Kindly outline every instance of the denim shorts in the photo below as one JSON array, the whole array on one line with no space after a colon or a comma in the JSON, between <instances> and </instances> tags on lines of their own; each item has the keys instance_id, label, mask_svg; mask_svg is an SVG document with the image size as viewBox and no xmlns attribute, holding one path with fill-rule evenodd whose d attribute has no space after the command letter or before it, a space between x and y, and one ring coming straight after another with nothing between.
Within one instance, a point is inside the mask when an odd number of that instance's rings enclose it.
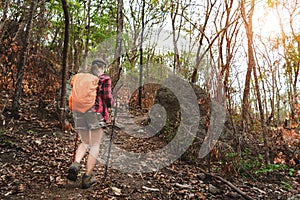
<instances>
[{"instance_id":1,"label":"denim shorts","mask_svg":"<svg viewBox=\"0 0 300 200\"><path fill-rule=\"evenodd\" d=\"M84 113L81 113L73 111L73 115L75 126L76 129L83 130L89 130L102 128L100 124L103 119L102 115L100 113L96 113L94 112L88 111Z\"/></svg>"}]
</instances>

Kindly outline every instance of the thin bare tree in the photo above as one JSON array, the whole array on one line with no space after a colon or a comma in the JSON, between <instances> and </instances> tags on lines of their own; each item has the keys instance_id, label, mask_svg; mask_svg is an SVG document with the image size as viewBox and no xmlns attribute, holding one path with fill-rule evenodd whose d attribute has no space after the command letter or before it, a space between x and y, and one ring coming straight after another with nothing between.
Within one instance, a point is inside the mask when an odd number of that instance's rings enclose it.
<instances>
[{"instance_id":1,"label":"thin bare tree","mask_svg":"<svg viewBox=\"0 0 300 200\"><path fill-rule=\"evenodd\" d=\"M64 42L63 51L62 70L62 80L61 99L60 104L61 102L60 109L61 107L60 119L61 123L63 123L65 119L66 101L66 93L67 75L68 67L67 63L68 59L68 54L69 36L69 26L70 20L68 4L67 0L62 0L62 4L64 12L65 20Z\"/></svg>"},{"instance_id":2,"label":"thin bare tree","mask_svg":"<svg viewBox=\"0 0 300 200\"><path fill-rule=\"evenodd\" d=\"M112 67L110 71L110 75L112 79L112 88L114 88L121 75L122 68L121 63L122 52L123 38L123 27L124 21L123 4L123 0L118 0L117 11L117 26L116 45L114 57L114 61L112 65Z\"/></svg>"},{"instance_id":3,"label":"thin bare tree","mask_svg":"<svg viewBox=\"0 0 300 200\"><path fill-rule=\"evenodd\" d=\"M143 81L143 46L144 38L145 20L145 9L146 3L145 5L145 0L142 0L142 4L141 19L141 27L140 44L140 50L139 48L140 56L140 60L139 67L140 65L139 74L139 87L138 104L141 109L142 107L142 103Z\"/></svg>"},{"instance_id":4,"label":"thin bare tree","mask_svg":"<svg viewBox=\"0 0 300 200\"><path fill-rule=\"evenodd\" d=\"M255 0L248 1L244 0L242 0L238 3L240 3L240 8L241 14L246 32L247 42L247 53L248 63L245 81L243 94L242 105L242 126L245 133L245 131L247 127L246 125L248 121L248 114L250 105L249 104L250 84L252 71L255 66L255 60L253 48L253 21L252 23L255 4Z\"/></svg>"},{"instance_id":5,"label":"thin bare tree","mask_svg":"<svg viewBox=\"0 0 300 200\"><path fill-rule=\"evenodd\" d=\"M28 55L28 51L27 51L29 43L30 36L32 25L33 17L37 2L36 0L32 0L28 11L28 15L27 22L25 28L24 38L24 42L22 45L22 49L20 52L20 59L17 65L17 78L15 91L13 96L12 109L12 113L15 119L19 117L19 111L20 101L22 94L22 84L24 77L24 67L26 63Z\"/></svg>"},{"instance_id":6,"label":"thin bare tree","mask_svg":"<svg viewBox=\"0 0 300 200\"><path fill-rule=\"evenodd\" d=\"M298 24L297 20L299 19L298 17L300 10L299 4L299 0L292 0L290 1L275 2L273 5L276 9L277 15L279 18L279 23L281 31L281 39L282 45L284 49L284 55L285 63L284 65L287 77L288 87L287 86L288 92L288 102L289 100L291 118L294 122L296 120L295 117L296 106L298 103L297 85L299 76L300 68L300 57L299 59L300 51L300 40L298 28ZM288 13L288 26L286 26L282 15L282 11ZM290 34L286 33L290 31Z\"/></svg>"}]
</instances>

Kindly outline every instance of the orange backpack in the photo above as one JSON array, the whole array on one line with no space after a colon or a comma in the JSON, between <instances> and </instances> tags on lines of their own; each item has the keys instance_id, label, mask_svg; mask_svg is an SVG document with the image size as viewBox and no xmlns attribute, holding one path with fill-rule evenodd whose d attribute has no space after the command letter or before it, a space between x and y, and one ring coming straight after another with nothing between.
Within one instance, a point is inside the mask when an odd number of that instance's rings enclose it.
<instances>
[{"instance_id":1,"label":"orange backpack","mask_svg":"<svg viewBox=\"0 0 300 200\"><path fill-rule=\"evenodd\" d=\"M99 81L98 77L92 74L88 73L79 73L75 75L74 75L71 81L72 90L69 99L69 106L72 111L81 112L79 113L84 113L90 109L92 108L95 103L96 96L97 92L98 82Z\"/></svg>"}]
</instances>

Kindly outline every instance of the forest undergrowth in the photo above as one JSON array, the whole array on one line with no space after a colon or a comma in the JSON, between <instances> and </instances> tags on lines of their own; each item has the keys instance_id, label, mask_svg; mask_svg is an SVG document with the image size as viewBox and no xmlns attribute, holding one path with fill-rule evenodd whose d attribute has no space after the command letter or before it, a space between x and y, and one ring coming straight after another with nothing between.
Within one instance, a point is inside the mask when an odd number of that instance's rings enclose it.
<instances>
[{"instance_id":1,"label":"forest undergrowth","mask_svg":"<svg viewBox=\"0 0 300 200\"><path fill-rule=\"evenodd\" d=\"M10 101L5 93L1 93L1 100L0 159L1 167L0 171L1 199L299 199L300 172L299 161L299 135L295 126L290 129L275 126L270 132L269 139L270 149L273 161L271 164L265 164L265 160L258 131L253 130L251 141L242 146L241 156L237 154L234 147L230 146L230 141L219 141L209 155L203 159L188 160L186 156L155 172L135 174L125 173L109 167L108 176L104 181L104 165L98 164L96 171L97 184L93 188L86 190L81 189L79 182L74 183L66 181L66 172L73 156L75 133L71 130L62 131L57 118L55 102L48 101L48 105L41 110L38 106L36 97L28 95L22 99L20 119L13 119L10 115ZM113 142L123 148L129 148L134 151L146 151L149 147L165 145L165 142L159 136L146 139L129 140L127 134L117 127ZM147 119L147 113L132 112L132 118L138 123L144 123L143 119ZM105 130L105 134L109 136L111 132L111 126Z\"/></svg>"}]
</instances>

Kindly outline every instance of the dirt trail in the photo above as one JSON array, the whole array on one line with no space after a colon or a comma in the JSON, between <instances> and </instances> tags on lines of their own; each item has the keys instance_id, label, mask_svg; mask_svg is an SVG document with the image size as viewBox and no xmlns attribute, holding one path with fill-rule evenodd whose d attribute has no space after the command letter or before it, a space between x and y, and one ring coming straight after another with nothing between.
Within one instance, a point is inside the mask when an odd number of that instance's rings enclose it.
<instances>
[{"instance_id":1,"label":"dirt trail","mask_svg":"<svg viewBox=\"0 0 300 200\"><path fill-rule=\"evenodd\" d=\"M104 140L106 145L102 146L102 158L97 166L95 173L98 181L92 188L84 190L80 188L80 180L74 183L66 181L66 174L72 158L74 146L75 133L61 131L54 116L45 114L45 119L41 120L32 112L24 112L20 120L13 120L7 116L1 126L0 137L0 199L163 199L244 199L240 193L225 182L205 172L214 171L217 165L212 164L209 169L205 159L198 163L189 163L179 159L162 168L146 173L131 173L109 167L107 179L103 181L104 173L104 165L112 126L107 127ZM222 177L227 180L238 189L243 192L251 199L295 199L298 192L300 176L288 176L284 173L278 172L259 177L245 177L222 174ZM134 115L130 116L120 111L119 115L121 117L115 129L114 145L121 149L134 153L149 152L162 148L167 144L157 136L143 138L133 137L134 133L143 133L141 127L147 125L147 115ZM120 168L128 166L128 160L123 158L121 153L112 151L111 158L111 163ZM153 158L140 163L139 169L143 167L152 167L162 159L166 159L163 154L157 158Z\"/></svg>"}]
</instances>

